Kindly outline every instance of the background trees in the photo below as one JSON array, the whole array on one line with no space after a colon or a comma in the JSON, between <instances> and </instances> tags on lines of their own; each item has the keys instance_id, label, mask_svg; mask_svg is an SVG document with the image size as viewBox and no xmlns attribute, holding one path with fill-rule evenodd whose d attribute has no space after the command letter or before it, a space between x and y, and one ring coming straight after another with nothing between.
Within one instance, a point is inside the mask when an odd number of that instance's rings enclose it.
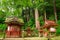
<instances>
[{"instance_id":1,"label":"background trees","mask_svg":"<svg viewBox=\"0 0 60 40\"><path fill-rule=\"evenodd\" d=\"M59 4L60 0L0 0L0 23L6 24L4 22L6 17L7 18L7 17L13 17L13 16L16 16L16 17L23 18L24 19L24 23L26 23L24 24L24 28L23 29L26 29L29 25L32 29L35 29L35 27L38 24L40 25L38 27L40 27L43 26L44 23L44 20L48 19L48 20L56 20L57 23L60 24L60 6L59 6L60 4ZM35 24L35 22L36 20L35 19L38 19L39 22ZM60 27L57 28L57 33L59 33L60 31L58 31L58 30ZM37 15L37 14L39 14ZM39 15L39 17L38 16ZM35 14L36 14L36 15ZM38 17L38 18L37 17ZM58 21L57 21L58 20ZM40 24L39 23L40 23ZM2 28L2 27L1 27Z\"/></svg>"}]
</instances>

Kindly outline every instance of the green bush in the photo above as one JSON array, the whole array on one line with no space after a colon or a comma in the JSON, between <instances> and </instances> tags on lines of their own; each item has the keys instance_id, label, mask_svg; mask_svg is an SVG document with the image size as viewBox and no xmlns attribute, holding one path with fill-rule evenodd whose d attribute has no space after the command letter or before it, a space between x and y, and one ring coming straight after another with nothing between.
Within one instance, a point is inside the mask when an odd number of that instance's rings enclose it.
<instances>
[{"instance_id":1,"label":"green bush","mask_svg":"<svg viewBox=\"0 0 60 40\"><path fill-rule=\"evenodd\" d=\"M0 24L0 29L1 31L5 31L7 26L5 25L7 24Z\"/></svg>"},{"instance_id":2,"label":"green bush","mask_svg":"<svg viewBox=\"0 0 60 40\"><path fill-rule=\"evenodd\" d=\"M58 25L56 31L56 35L60 35L60 20L58 20L58 23L57 21Z\"/></svg>"}]
</instances>

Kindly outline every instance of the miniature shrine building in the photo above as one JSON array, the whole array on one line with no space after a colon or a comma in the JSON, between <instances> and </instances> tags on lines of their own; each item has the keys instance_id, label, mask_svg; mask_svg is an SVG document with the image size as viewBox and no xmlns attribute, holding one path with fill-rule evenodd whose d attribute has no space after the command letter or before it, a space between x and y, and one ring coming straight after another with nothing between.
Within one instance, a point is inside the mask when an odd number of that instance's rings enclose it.
<instances>
[{"instance_id":1,"label":"miniature shrine building","mask_svg":"<svg viewBox=\"0 0 60 40\"><path fill-rule=\"evenodd\" d=\"M22 33L21 30L21 26L22 28L23 23L18 21L20 19L16 18L7 18L6 21L5 21L7 25L6 36L7 37L11 38L12 36L14 38L21 37Z\"/></svg>"}]
</instances>

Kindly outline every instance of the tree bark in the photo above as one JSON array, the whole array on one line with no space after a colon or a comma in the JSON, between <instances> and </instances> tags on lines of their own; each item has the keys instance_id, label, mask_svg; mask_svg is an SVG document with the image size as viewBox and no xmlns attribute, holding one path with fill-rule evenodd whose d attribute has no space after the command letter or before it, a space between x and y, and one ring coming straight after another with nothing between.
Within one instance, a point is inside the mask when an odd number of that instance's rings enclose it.
<instances>
[{"instance_id":1,"label":"tree bark","mask_svg":"<svg viewBox=\"0 0 60 40\"><path fill-rule=\"evenodd\" d=\"M38 30L39 31L40 31L40 24L38 19L39 17L38 10L39 9L35 8L35 21L36 27ZM39 37L40 37L40 33L39 32Z\"/></svg>"},{"instance_id":2,"label":"tree bark","mask_svg":"<svg viewBox=\"0 0 60 40\"><path fill-rule=\"evenodd\" d=\"M44 21L48 19L47 18L46 15L47 17L46 12L46 6L43 6L44 10ZM45 0L44 0L43 3L47 1Z\"/></svg>"},{"instance_id":3,"label":"tree bark","mask_svg":"<svg viewBox=\"0 0 60 40\"><path fill-rule=\"evenodd\" d=\"M44 10L44 21L47 20L46 14L46 10Z\"/></svg>"},{"instance_id":4,"label":"tree bark","mask_svg":"<svg viewBox=\"0 0 60 40\"><path fill-rule=\"evenodd\" d=\"M35 12L35 18L36 28L39 29L40 28L40 24L38 18L39 18L38 9L36 7Z\"/></svg>"},{"instance_id":5,"label":"tree bark","mask_svg":"<svg viewBox=\"0 0 60 40\"><path fill-rule=\"evenodd\" d=\"M54 6L54 10L55 20L57 24L57 15L56 11L57 13L56 8L56 0L53 0Z\"/></svg>"}]
</instances>

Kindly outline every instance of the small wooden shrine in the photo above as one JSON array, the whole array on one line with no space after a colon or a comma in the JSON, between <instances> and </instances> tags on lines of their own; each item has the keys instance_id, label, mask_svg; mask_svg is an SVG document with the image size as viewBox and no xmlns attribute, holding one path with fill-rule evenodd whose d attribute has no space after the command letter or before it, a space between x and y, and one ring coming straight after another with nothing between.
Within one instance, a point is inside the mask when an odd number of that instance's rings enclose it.
<instances>
[{"instance_id":1,"label":"small wooden shrine","mask_svg":"<svg viewBox=\"0 0 60 40\"><path fill-rule=\"evenodd\" d=\"M56 31L55 26L56 26L58 25L54 22L56 21L49 20L45 20L45 24L44 24L43 28L47 29L48 32L45 32L47 37L48 34L52 34L53 32L53 35Z\"/></svg>"},{"instance_id":2,"label":"small wooden shrine","mask_svg":"<svg viewBox=\"0 0 60 40\"><path fill-rule=\"evenodd\" d=\"M21 37L22 32L21 31L21 27L22 27L24 22L23 21L23 20L16 17L11 18L10 16L10 18L6 18L5 23L7 24L6 37L12 38L11 37L17 38L15 37Z\"/></svg>"}]
</instances>

